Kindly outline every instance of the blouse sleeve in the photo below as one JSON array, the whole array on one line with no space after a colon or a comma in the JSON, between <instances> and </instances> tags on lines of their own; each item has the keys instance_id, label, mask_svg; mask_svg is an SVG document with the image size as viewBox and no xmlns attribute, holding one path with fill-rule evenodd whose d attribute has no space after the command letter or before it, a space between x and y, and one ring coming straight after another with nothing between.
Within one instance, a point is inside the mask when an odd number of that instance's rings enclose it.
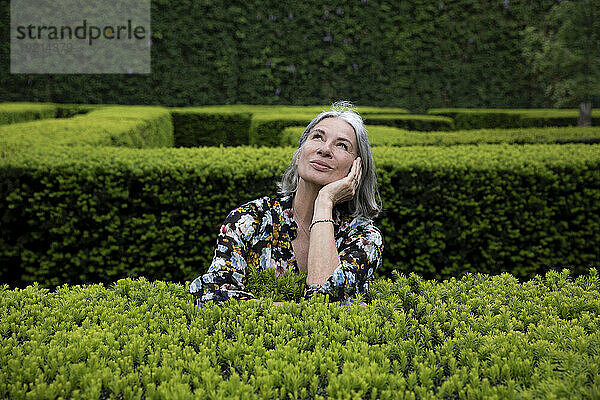
<instances>
[{"instance_id":1,"label":"blouse sleeve","mask_svg":"<svg viewBox=\"0 0 600 400\"><path fill-rule=\"evenodd\" d=\"M368 289L368 282L373 280L375 271L382 265L383 237L379 230L370 222L353 228L346 239L337 247L340 260L340 264L324 284L319 285L315 284L307 286L304 293L306 300L316 293L329 294L330 301L339 301L343 304L349 304L357 294L364 294Z\"/></svg>"},{"instance_id":2,"label":"blouse sleeve","mask_svg":"<svg viewBox=\"0 0 600 400\"><path fill-rule=\"evenodd\" d=\"M195 297L197 306L203 307L205 302L212 301L216 304L231 299L247 300L257 298L251 293L246 291L244 283L247 264L246 259L247 246L256 230L259 222L256 216L255 207L250 203L234 210L228 215L218 234L214 257L206 273L193 281L190 286L190 291Z\"/></svg>"}]
</instances>

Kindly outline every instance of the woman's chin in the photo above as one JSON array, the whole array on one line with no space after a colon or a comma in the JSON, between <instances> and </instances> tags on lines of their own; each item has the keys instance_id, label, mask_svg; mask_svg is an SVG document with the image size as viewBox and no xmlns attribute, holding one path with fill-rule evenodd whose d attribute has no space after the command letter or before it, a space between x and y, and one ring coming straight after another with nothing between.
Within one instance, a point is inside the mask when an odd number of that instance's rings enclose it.
<instances>
[{"instance_id":1,"label":"woman's chin","mask_svg":"<svg viewBox=\"0 0 600 400\"><path fill-rule=\"evenodd\" d=\"M320 178L311 178L313 177L305 179L303 180L308 184L317 186L322 187L327 185L335 181L335 179L328 178L326 179L322 177Z\"/></svg>"},{"instance_id":2,"label":"woman's chin","mask_svg":"<svg viewBox=\"0 0 600 400\"><path fill-rule=\"evenodd\" d=\"M307 173L300 175L300 179L304 180L308 184L319 186L325 186L328 184L336 181L343 178L343 176L337 177L338 176L333 176L332 171L325 172L315 171L310 171Z\"/></svg>"}]
</instances>

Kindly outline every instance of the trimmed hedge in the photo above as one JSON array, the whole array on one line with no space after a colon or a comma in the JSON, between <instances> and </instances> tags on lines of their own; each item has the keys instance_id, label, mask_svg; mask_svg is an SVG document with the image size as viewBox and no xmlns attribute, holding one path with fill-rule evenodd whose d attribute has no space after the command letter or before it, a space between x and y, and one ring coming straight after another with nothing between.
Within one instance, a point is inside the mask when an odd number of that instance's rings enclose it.
<instances>
[{"instance_id":1,"label":"trimmed hedge","mask_svg":"<svg viewBox=\"0 0 600 400\"><path fill-rule=\"evenodd\" d=\"M331 105L302 106L280 105L248 105L236 104L234 105L206 106L199 108L207 112L218 113L228 112L243 113L250 113L254 115L270 115L277 114L281 115L292 114L311 114L315 116L324 111L330 110ZM391 107L381 107L359 106L355 108L361 115L398 114L408 114L409 111L403 108ZM191 108L183 108L184 110Z\"/></svg>"},{"instance_id":2,"label":"trimmed hedge","mask_svg":"<svg viewBox=\"0 0 600 400\"><path fill-rule=\"evenodd\" d=\"M600 144L600 127L594 127L578 128L578 127L491 129L469 130L454 132L418 132L383 126L367 126L369 140L372 146L395 146L399 147L412 146L447 146L471 144L498 144L502 143L517 144L562 144L573 143ZM297 146L304 127L288 127L282 132L280 145L284 146L293 145Z\"/></svg>"},{"instance_id":3,"label":"trimmed hedge","mask_svg":"<svg viewBox=\"0 0 600 400\"><path fill-rule=\"evenodd\" d=\"M455 129L509 128L529 127L568 126L577 126L578 110L573 109L472 109L448 108L430 109L427 114L446 116L454 119ZM597 117L597 111L592 113L592 125L600 125L600 117Z\"/></svg>"},{"instance_id":4,"label":"trimmed hedge","mask_svg":"<svg viewBox=\"0 0 600 400\"><path fill-rule=\"evenodd\" d=\"M35 120L52 118L56 117L57 111L57 107L55 104L47 103L0 103L0 125L4 125Z\"/></svg>"},{"instance_id":5,"label":"trimmed hedge","mask_svg":"<svg viewBox=\"0 0 600 400\"><path fill-rule=\"evenodd\" d=\"M306 113L308 114L293 114L281 115L277 114L273 115L258 115L253 118L251 131L250 144L258 146L262 146L273 147L277 146L281 143L283 131L287 127L300 125L306 127L316 115Z\"/></svg>"},{"instance_id":6,"label":"trimmed hedge","mask_svg":"<svg viewBox=\"0 0 600 400\"><path fill-rule=\"evenodd\" d=\"M97 109L106 107L110 107L112 105L106 105L84 104L55 104L57 108L56 113L56 118L70 118L77 115L82 114L86 114Z\"/></svg>"},{"instance_id":7,"label":"trimmed hedge","mask_svg":"<svg viewBox=\"0 0 600 400\"><path fill-rule=\"evenodd\" d=\"M174 127L174 136L175 146L180 147L217 146L221 145L230 146L249 145L249 134L252 116L250 113L221 112L217 113L200 108L187 108L185 109L171 109Z\"/></svg>"},{"instance_id":8,"label":"trimmed hedge","mask_svg":"<svg viewBox=\"0 0 600 400\"><path fill-rule=\"evenodd\" d=\"M284 132L285 128L296 126L302 126L306 127L316 115L308 113L275 113L271 114L258 114L253 117L250 143L254 145L274 147L279 145L283 142L288 142L290 138L286 138ZM419 130L452 129L452 122L451 118L428 116L409 115L397 114L382 114L374 113L368 114L365 111L362 115L368 123L375 125L387 125L404 127Z\"/></svg>"},{"instance_id":9,"label":"trimmed hedge","mask_svg":"<svg viewBox=\"0 0 600 400\"><path fill-rule=\"evenodd\" d=\"M240 204L261 196L276 194L275 184L290 161L294 148L239 148L149 149L58 147L51 152L37 147L0 159L0 208L3 212L0 230L0 281L16 283L39 281L44 285L115 280L120 277L145 275L152 279L184 280L194 278L208 268L214 249L215 233L229 211ZM426 277L446 278L470 271L493 273L508 271L519 277L529 277L553 267L569 266L577 274L600 262L600 145L482 145L445 147L373 148L385 212L377 223L385 237L384 262L380 274L388 277L394 267L404 272L414 271Z\"/></svg>"},{"instance_id":10,"label":"trimmed hedge","mask_svg":"<svg viewBox=\"0 0 600 400\"><path fill-rule=\"evenodd\" d=\"M4 125L31 121L44 119L61 118L69 118L79 114L84 114L98 108L105 107L105 106L81 104L64 104L42 103L15 103L5 102L0 104L0 125Z\"/></svg>"},{"instance_id":11,"label":"trimmed hedge","mask_svg":"<svg viewBox=\"0 0 600 400\"><path fill-rule=\"evenodd\" d=\"M385 115L376 115L365 118L365 123L372 125L382 125L416 131L438 131L436 130L446 131L454 129L454 124L451 118L441 116L423 115Z\"/></svg>"},{"instance_id":12,"label":"trimmed hedge","mask_svg":"<svg viewBox=\"0 0 600 400\"><path fill-rule=\"evenodd\" d=\"M171 283L123 279L110 285L61 286L52 292L35 285L19 291L0 287L0 398L78 398L87 399L120 398L142 399L167 398L319 399L372 398L380 399L519 398L568 398L597 399L600 395L600 282L597 271L593 270L573 280L566 271L549 273L520 284L511 274L492 276L477 274L441 282L426 281L415 275L396 275L393 280L377 280L371 284L368 307L332 305L320 296L274 308L270 303L229 301L222 306L196 310L186 287Z\"/></svg>"},{"instance_id":13,"label":"trimmed hedge","mask_svg":"<svg viewBox=\"0 0 600 400\"><path fill-rule=\"evenodd\" d=\"M301 124L307 125L318 113L331 108L327 106L270 106L248 105L228 105L220 106L177 108L170 109L173 116L176 146L186 147L207 146L234 146L241 145L274 146L278 145L281 132L286 126ZM380 114L395 113L394 116L409 112L400 108L358 107L358 112L378 118Z\"/></svg>"},{"instance_id":14,"label":"trimmed hedge","mask_svg":"<svg viewBox=\"0 0 600 400\"><path fill-rule=\"evenodd\" d=\"M94 110L84 115L77 115L72 118L50 119L0 126L0 154L38 147L73 146L90 145L122 146L139 148L158 147L173 147L173 125L169 110L161 107L131 106L106 106Z\"/></svg>"}]
</instances>

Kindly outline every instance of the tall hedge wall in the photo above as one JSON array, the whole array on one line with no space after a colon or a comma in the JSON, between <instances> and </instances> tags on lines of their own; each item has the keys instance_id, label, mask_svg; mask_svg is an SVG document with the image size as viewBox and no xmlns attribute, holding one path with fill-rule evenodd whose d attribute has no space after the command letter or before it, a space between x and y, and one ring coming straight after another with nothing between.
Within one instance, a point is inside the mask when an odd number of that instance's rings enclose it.
<instances>
[{"instance_id":1,"label":"tall hedge wall","mask_svg":"<svg viewBox=\"0 0 600 400\"><path fill-rule=\"evenodd\" d=\"M542 89L534 86L531 67L522 55L520 32L525 26L540 20L556 0L515 1L495 0L429 0L407 1L365 0L348 2L322 1L283 2L272 0L259 0L214 2L191 0L176 1L152 0L151 15L152 39L150 75L78 75L10 74L10 2L0 2L0 100L47 101L64 103L158 104L172 106L245 103L252 104L315 104L328 103L335 99L350 99L358 103L381 106L392 105L422 112L431 107L493 107L544 106L544 98ZM79 62L66 58L64 62Z\"/></svg>"},{"instance_id":2,"label":"tall hedge wall","mask_svg":"<svg viewBox=\"0 0 600 400\"><path fill-rule=\"evenodd\" d=\"M152 279L179 280L192 279L206 270L212 257L218 228L229 211L238 205L263 195L275 195L275 185L292 155L294 148L260 148L130 149L119 147L58 146L51 152L36 146L29 151L14 153L0 159L0 206L2 222L0 226L0 281L13 283L39 281L48 286L68 282L112 281L124 276L146 276ZM472 271L489 273L510 272L519 277L528 277L552 267L570 267L579 274L600 263L600 160L599 145L564 145L497 145L394 148L376 147L374 153L385 212L377 223L385 237L384 263L379 275L389 275L393 269L417 273L425 277L446 278Z\"/></svg>"}]
</instances>

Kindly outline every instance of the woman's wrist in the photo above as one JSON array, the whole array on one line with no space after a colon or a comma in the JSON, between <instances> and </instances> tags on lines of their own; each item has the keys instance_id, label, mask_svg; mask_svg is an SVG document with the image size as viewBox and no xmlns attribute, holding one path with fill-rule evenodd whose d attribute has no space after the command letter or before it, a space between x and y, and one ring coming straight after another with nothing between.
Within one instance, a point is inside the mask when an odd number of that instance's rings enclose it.
<instances>
[{"instance_id":1,"label":"woman's wrist","mask_svg":"<svg viewBox=\"0 0 600 400\"><path fill-rule=\"evenodd\" d=\"M316 199L314 205L313 219L331 218L331 213L334 205L333 200L328 197L329 196L319 194Z\"/></svg>"}]
</instances>

